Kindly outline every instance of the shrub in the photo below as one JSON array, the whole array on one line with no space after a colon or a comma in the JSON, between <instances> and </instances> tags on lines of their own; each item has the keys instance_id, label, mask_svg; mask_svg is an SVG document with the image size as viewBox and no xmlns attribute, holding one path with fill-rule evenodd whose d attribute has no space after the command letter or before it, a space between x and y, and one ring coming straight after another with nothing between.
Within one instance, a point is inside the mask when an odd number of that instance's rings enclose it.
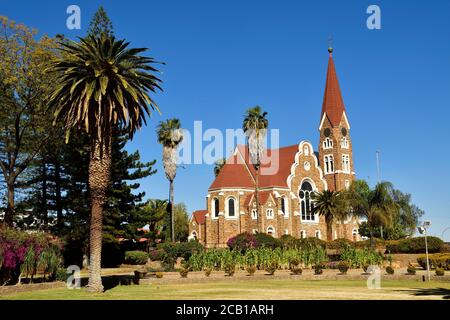
<instances>
[{"instance_id":1,"label":"shrub","mask_svg":"<svg viewBox=\"0 0 450 320\"><path fill-rule=\"evenodd\" d=\"M386 251L393 253L425 253L425 242L424 237L417 237L413 238L403 239L401 240L389 241L386 247ZM427 237L428 247L428 252L433 253L440 252L444 246L444 242L440 238L436 237L429 236Z\"/></svg>"},{"instance_id":2,"label":"shrub","mask_svg":"<svg viewBox=\"0 0 450 320\"><path fill-rule=\"evenodd\" d=\"M307 237L309 238L299 239L297 241L297 247L301 249L306 249L314 247L322 247L324 250L326 247L326 241L313 237Z\"/></svg>"},{"instance_id":3,"label":"shrub","mask_svg":"<svg viewBox=\"0 0 450 320\"><path fill-rule=\"evenodd\" d=\"M163 278L163 275L165 275L161 272L156 272L155 276L157 277L155 278Z\"/></svg>"},{"instance_id":4,"label":"shrub","mask_svg":"<svg viewBox=\"0 0 450 320\"><path fill-rule=\"evenodd\" d=\"M256 248L260 245L256 239L255 235L252 234L247 232L246 232L239 234L229 239L228 238L227 244L230 249L235 250L242 252L245 252L247 249Z\"/></svg>"},{"instance_id":5,"label":"shrub","mask_svg":"<svg viewBox=\"0 0 450 320\"><path fill-rule=\"evenodd\" d=\"M429 257L429 262L430 268L442 268L448 270L450 270L450 254L446 253L438 253L434 254L430 254ZM419 255L417 259L418 264L424 269L426 270L426 255Z\"/></svg>"},{"instance_id":6,"label":"shrub","mask_svg":"<svg viewBox=\"0 0 450 320\"><path fill-rule=\"evenodd\" d=\"M342 261L338 264L338 268L339 270L342 274L346 274L350 266L348 262L346 261Z\"/></svg>"},{"instance_id":7,"label":"shrub","mask_svg":"<svg viewBox=\"0 0 450 320\"><path fill-rule=\"evenodd\" d=\"M393 275L394 274L394 270L392 266L387 266L386 269L386 273L390 275Z\"/></svg>"},{"instance_id":8,"label":"shrub","mask_svg":"<svg viewBox=\"0 0 450 320\"><path fill-rule=\"evenodd\" d=\"M438 276L444 276L445 272L443 268L438 268L435 270L435 274Z\"/></svg>"},{"instance_id":9,"label":"shrub","mask_svg":"<svg viewBox=\"0 0 450 320\"><path fill-rule=\"evenodd\" d=\"M370 264L366 263L362 266L364 272L367 273L369 268Z\"/></svg>"},{"instance_id":10,"label":"shrub","mask_svg":"<svg viewBox=\"0 0 450 320\"><path fill-rule=\"evenodd\" d=\"M320 264L316 264L313 266L314 272L315 275L319 275L323 273L323 271L324 265L319 263Z\"/></svg>"},{"instance_id":11,"label":"shrub","mask_svg":"<svg viewBox=\"0 0 450 320\"><path fill-rule=\"evenodd\" d=\"M410 265L407 267L407 273L410 275L414 275L416 274L416 270L414 266Z\"/></svg>"},{"instance_id":12,"label":"shrub","mask_svg":"<svg viewBox=\"0 0 450 320\"><path fill-rule=\"evenodd\" d=\"M265 266L265 270L269 275L273 275L277 269L278 269L279 265L277 261L271 261Z\"/></svg>"},{"instance_id":13,"label":"shrub","mask_svg":"<svg viewBox=\"0 0 450 320\"><path fill-rule=\"evenodd\" d=\"M69 276L66 269L62 268L58 268L58 270L56 272L55 277L56 281L61 281L66 282Z\"/></svg>"},{"instance_id":14,"label":"shrub","mask_svg":"<svg viewBox=\"0 0 450 320\"><path fill-rule=\"evenodd\" d=\"M204 249L203 245L197 241L192 240L188 242L174 243L168 242L157 245L157 249L163 250L161 260L175 261L179 256L187 261L191 256L191 255L195 253L202 252Z\"/></svg>"},{"instance_id":15,"label":"shrub","mask_svg":"<svg viewBox=\"0 0 450 320\"><path fill-rule=\"evenodd\" d=\"M284 235L280 237L280 241L282 248L287 249L296 249L298 246L298 239L297 239L291 235Z\"/></svg>"},{"instance_id":16,"label":"shrub","mask_svg":"<svg viewBox=\"0 0 450 320\"><path fill-rule=\"evenodd\" d=\"M269 248L271 249L280 248L282 245L280 240L269 235L265 233L258 233L254 235L257 242L259 248Z\"/></svg>"},{"instance_id":17,"label":"shrub","mask_svg":"<svg viewBox=\"0 0 450 320\"><path fill-rule=\"evenodd\" d=\"M212 271L212 268L208 267L206 268L205 268L204 272L206 277L209 277Z\"/></svg>"},{"instance_id":18,"label":"shrub","mask_svg":"<svg viewBox=\"0 0 450 320\"><path fill-rule=\"evenodd\" d=\"M125 252L125 263L133 265L143 265L147 263L148 259L148 255L146 252L140 251L129 251Z\"/></svg>"},{"instance_id":19,"label":"shrub","mask_svg":"<svg viewBox=\"0 0 450 320\"><path fill-rule=\"evenodd\" d=\"M51 279L55 279L57 270L61 265L62 256L61 255L61 244L46 233L28 233L7 228L5 229L0 229L0 286L5 282L10 284L14 284L18 282L20 273L23 272L23 275L32 278L39 272L50 275Z\"/></svg>"},{"instance_id":20,"label":"shrub","mask_svg":"<svg viewBox=\"0 0 450 320\"><path fill-rule=\"evenodd\" d=\"M161 249L157 249L155 250L151 250L149 253L149 258L153 261L161 261L163 258L164 252L165 251Z\"/></svg>"},{"instance_id":21,"label":"shrub","mask_svg":"<svg viewBox=\"0 0 450 320\"><path fill-rule=\"evenodd\" d=\"M235 272L236 266L235 262L233 261L227 261L224 266L224 270L226 275L231 276L233 276Z\"/></svg>"},{"instance_id":22,"label":"shrub","mask_svg":"<svg viewBox=\"0 0 450 320\"><path fill-rule=\"evenodd\" d=\"M180 272L181 277L183 278L187 278L189 271L189 269L184 267L182 267L179 272Z\"/></svg>"},{"instance_id":23,"label":"shrub","mask_svg":"<svg viewBox=\"0 0 450 320\"><path fill-rule=\"evenodd\" d=\"M353 247L355 246L353 242L345 238L339 238L325 244L327 249L339 250L343 250L347 248L348 247Z\"/></svg>"},{"instance_id":24,"label":"shrub","mask_svg":"<svg viewBox=\"0 0 450 320\"><path fill-rule=\"evenodd\" d=\"M247 273L251 276L253 276L257 269L255 265L247 265L246 268Z\"/></svg>"}]
</instances>

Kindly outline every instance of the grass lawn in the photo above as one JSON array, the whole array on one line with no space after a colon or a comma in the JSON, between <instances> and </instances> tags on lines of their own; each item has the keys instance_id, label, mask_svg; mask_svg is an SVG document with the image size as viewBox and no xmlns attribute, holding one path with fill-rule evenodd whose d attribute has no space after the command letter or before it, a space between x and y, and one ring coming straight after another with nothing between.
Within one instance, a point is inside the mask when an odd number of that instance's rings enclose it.
<instances>
[{"instance_id":1,"label":"grass lawn","mask_svg":"<svg viewBox=\"0 0 450 320\"><path fill-rule=\"evenodd\" d=\"M82 288L78 290L71 290L62 288L19 293L11 295L0 296L0 299L76 299L118 299L122 300L129 299L133 300L144 299L165 299L169 300L186 299L374 299L378 300L385 299L450 299L450 283L433 281L429 283L410 280L382 280L380 289L368 289L365 281L357 280L343 280L333 281L323 280L317 281L311 280L265 279L243 281L235 279L228 279L223 281L205 282L196 282L157 283L157 281L139 285L117 286L101 294L89 294Z\"/></svg>"}]
</instances>

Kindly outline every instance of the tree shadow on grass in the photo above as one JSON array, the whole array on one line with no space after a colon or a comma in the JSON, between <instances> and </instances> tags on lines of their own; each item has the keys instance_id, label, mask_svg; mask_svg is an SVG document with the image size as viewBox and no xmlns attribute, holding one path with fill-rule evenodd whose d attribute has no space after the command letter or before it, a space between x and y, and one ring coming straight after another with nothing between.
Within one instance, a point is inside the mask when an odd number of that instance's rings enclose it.
<instances>
[{"instance_id":1,"label":"tree shadow on grass","mask_svg":"<svg viewBox=\"0 0 450 320\"><path fill-rule=\"evenodd\" d=\"M112 289L117 286L122 285L127 285L138 284L136 281L135 277L132 275L111 275L109 276L102 276L102 283L104 287L105 292ZM86 277L87 278L82 278L80 279L82 287L86 287L88 283L88 278Z\"/></svg>"},{"instance_id":2,"label":"tree shadow on grass","mask_svg":"<svg viewBox=\"0 0 450 320\"><path fill-rule=\"evenodd\" d=\"M399 290L397 291L407 292L415 296L428 296L432 295L437 296L442 296L442 299L450 299L450 289L444 288L416 288L418 289L403 290Z\"/></svg>"}]
</instances>

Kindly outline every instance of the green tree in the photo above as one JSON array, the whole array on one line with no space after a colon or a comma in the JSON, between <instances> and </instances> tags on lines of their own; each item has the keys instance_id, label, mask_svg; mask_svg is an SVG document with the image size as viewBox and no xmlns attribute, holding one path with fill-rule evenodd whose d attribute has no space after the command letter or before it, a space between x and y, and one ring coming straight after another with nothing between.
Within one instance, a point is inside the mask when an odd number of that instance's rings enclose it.
<instances>
[{"instance_id":1,"label":"green tree","mask_svg":"<svg viewBox=\"0 0 450 320\"><path fill-rule=\"evenodd\" d=\"M374 189L370 189L366 182L362 180L356 180L350 187L346 194L346 200L351 208L353 213L358 216L366 219L371 240L373 246L374 231L378 228L382 227L386 228L392 226L393 219L398 211L398 207L393 198L392 197L392 184L387 182L382 182L377 184Z\"/></svg>"},{"instance_id":2,"label":"green tree","mask_svg":"<svg viewBox=\"0 0 450 320\"><path fill-rule=\"evenodd\" d=\"M222 169L226 162L226 158L221 158L216 161L214 167L214 173L215 177L217 177Z\"/></svg>"},{"instance_id":3,"label":"green tree","mask_svg":"<svg viewBox=\"0 0 450 320\"><path fill-rule=\"evenodd\" d=\"M247 110L244 116L243 125L243 130L247 137L250 159L256 171L255 178L255 198L259 229L261 229L260 223L259 206L259 171L261 163L261 159L264 151L264 139L266 135L268 126L267 112L263 112L260 106L256 106Z\"/></svg>"},{"instance_id":4,"label":"green tree","mask_svg":"<svg viewBox=\"0 0 450 320\"><path fill-rule=\"evenodd\" d=\"M171 241L175 242L175 227L173 206L174 202L174 180L176 176L177 164L177 156L176 149L183 140L183 136L179 119L174 118L173 119L169 119L160 122L157 128L157 135L158 141L163 147L163 164L166 177L169 181L169 198L168 211L171 223L170 222Z\"/></svg>"},{"instance_id":5,"label":"green tree","mask_svg":"<svg viewBox=\"0 0 450 320\"><path fill-rule=\"evenodd\" d=\"M59 76L57 89L52 93L49 102L54 109L55 120L63 122L67 141L73 129L83 128L89 135L91 147L89 166L89 188L91 209L90 228L90 249L89 290L96 292L103 291L100 273L101 265L102 227L103 207L105 203L110 182L111 156L111 137L113 128L117 125L121 130L125 130L131 138L136 130L146 123L145 117L150 114L150 108L157 109L156 104L149 95L149 91L155 92L159 87L159 79L152 74L158 71L152 66L154 59L138 55L147 49L129 49L125 40L117 40L113 37L99 37L89 36L77 42L62 43L65 54L64 59L60 58L53 61L49 70Z\"/></svg>"},{"instance_id":6,"label":"green tree","mask_svg":"<svg viewBox=\"0 0 450 320\"><path fill-rule=\"evenodd\" d=\"M313 203L312 214L318 214L325 217L327 228L327 240L331 241L333 237L332 234L332 228L333 224L336 220L343 221L348 216L348 212L344 198L340 192L333 191L327 190L322 191L318 193L318 192L313 193L312 198Z\"/></svg>"},{"instance_id":7,"label":"green tree","mask_svg":"<svg viewBox=\"0 0 450 320\"><path fill-rule=\"evenodd\" d=\"M44 72L49 61L55 57L55 49L57 45L54 39L44 36L36 40L37 31L9 20L5 17L0 16L0 26L2 30L0 37L0 167L6 187L7 204L4 220L6 225L12 226L16 207L15 202L15 194L20 178L29 167L49 138L54 133L51 129L51 116L45 112L46 106L43 98L55 87L55 77Z\"/></svg>"},{"instance_id":8,"label":"green tree","mask_svg":"<svg viewBox=\"0 0 450 320\"><path fill-rule=\"evenodd\" d=\"M113 31L113 27L112 23L107 14L103 6L100 6L94 15L90 22L89 30L88 31L88 35L97 36L101 36L102 34L108 37L114 35Z\"/></svg>"},{"instance_id":9,"label":"green tree","mask_svg":"<svg viewBox=\"0 0 450 320\"><path fill-rule=\"evenodd\" d=\"M189 232L189 217L187 209L185 203L179 203L174 205L174 222L175 242L180 241L187 241L188 236ZM171 239L169 230L171 230L167 227L171 225L170 221L167 215L166 215L163 221L160 222L163 224L163 230L165 230L165 239Z\"/></svg>"}]
</instances>

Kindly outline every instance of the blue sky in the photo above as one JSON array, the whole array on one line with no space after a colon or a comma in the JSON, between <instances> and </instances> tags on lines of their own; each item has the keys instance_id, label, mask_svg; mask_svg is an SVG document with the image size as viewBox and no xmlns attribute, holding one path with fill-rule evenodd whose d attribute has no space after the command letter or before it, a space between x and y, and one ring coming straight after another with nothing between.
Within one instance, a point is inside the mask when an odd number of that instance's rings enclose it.
<instances>
[{"instance_id":1,"label":"blue sky","mask_svg":"<svg viewBox=\"0 0 450 320\"><path fill-rule=\"evenodd\" d=\"M168 186L161 164L161 146L156 143L155 127L158 121L172 117L180 118L183 126L191 131L195 120L203 121L203 128L240 128L245 109L259 103L269 114L270 128L280 128L280 145L291 145L307 139L317 146L319 120L327 66L327 38L333 36L334 59L351 127L356 175L374 184L377 176L376 171L375 151L380 149L382 178L393 182L396 187L412 194L414 203L426 211L426 218L432 221L430 233L439 236L450 223L450 125L450 28L450 3L446 1L246 1L229 0L181 1L79 1L10 1L0 0L0 13L50 35L62 33L71 38L85 34L90 19L99 5L103 5L111 19L117 36L126 38L136 47L148 47L150 55L166 63L162 74L164 92L153 96L162 109L162 116L156 114L127 147L131 150L139 149L144 160L157 159L159 172L141 182L148 197L167 198ZM206 192L213 178L212 165L190 165L179 170L175 184L175 200L186 203L190 211L204 208ZM81 7L82 30L67 30L66 25L66 8L73 3ZM371 3L381 7L381 30L369 30L366 26L366 9ZM445 233L445 240L450 241L450 230Z\"/></svg>"}]
</instances>

